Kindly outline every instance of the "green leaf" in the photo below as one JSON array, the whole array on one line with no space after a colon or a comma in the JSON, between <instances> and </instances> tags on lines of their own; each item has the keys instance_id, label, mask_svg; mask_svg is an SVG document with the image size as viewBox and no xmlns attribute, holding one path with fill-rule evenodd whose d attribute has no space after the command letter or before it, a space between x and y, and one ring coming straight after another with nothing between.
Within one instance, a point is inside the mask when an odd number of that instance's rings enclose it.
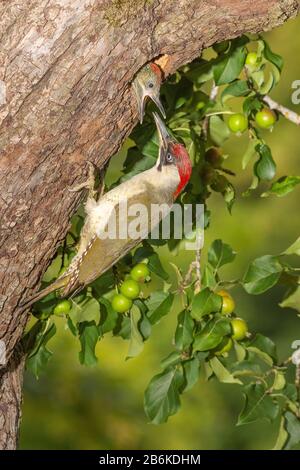
<instances>
[{"instance_id":1,"label":"green leaf","mask_svg":"<svg viewBox=\"0 0 300 470\"><path fill-rule=\"evenodd\" d=\"M168 293L161 291L157 291L152 293L151 294L148 300L147 298L146 304L148 309L147 315L149 320L152 325L156 323L164 316L168 314L171 308L173 303L174 295L170 293Z\"/></svg>"},{"instance_id":2,"label":"green leaf","mask_svg":"<svg viewBox=\"0 0 300 470\"><path fill-rule=\"evenodd\" d=\"M261 101L254 95L255 96L250 95L249 97L244 100L243 105L243 110L245 114L249 116L252 112L256 112L260 110L262 106Z\"/></svg>"},{"instance_id":3,"label":"green leaf","mask_svg":"<svg viewBox=\"0 0 300 470\"><path fill-rule=\"evenodd\" d=\"M88 297L84 302L80 304L72 303L72 307L69 313L69 317L70 317L74 325L85 321L89 322L94 320L96 324L99 322L100 316L100 306L97 300L92 297Z\"/></svg>"},{"instance_id":4,"label":"green leaf","mask_svg":"<svg viewBox=\"0 0 300 470\"><path fill-rule=\"evenodd\" d=\"M262 293L266 291L275 285L278 281L283 270L281 263L279 261L278 257L269 255L265 255L255 260L250 264L246 273L243 280L243 285L246 291L250 294L257 295Z\"/></svg>"},{"instance_id":5,"label":"green leaf","mask_svg":"<svg viewBox=\"0 0 300 470\"><path fill-rule=\"evenodd\" d=\"M234 376L241 376L239 377L245 376L262 375L262 371L260 367L256 362L249 360L241 360L241 361L233 363L230 368L231 371Z\"/></svg>"},{"instance_id":6,"label":"green leaf","mask_svg":"<svg viewBox=\"0 0 300 470\"><path fill-rule=\"evenodd\" d=\"M242 158L242 169L244 170L247 166L250 161L256 154L256 148L258 144L258 142L256 139L252 139L250 140L249 141L248 146Z\"/></svg>"},{"instance_id":7,"label":"green leaf","mask_svg":"<svg viewBox=\"0 0 300 470\"><path fill-rule=\"evenodd\" d=\"M178 322L175 334L175 344L178 349L183 350L187 349L193 341L193 336L194 322L189 312L185 310L178 315Z\"/></svg>"},{"instance_id":8,"label":"green leaf","mask_svg":"<svg viewBox=\"0 0 300 470\"><path fill-rule=\"evenodd\" d=\"M216 63L213 68L214 78L217 86L232 82L234 80L239 76L244 66L245 61L247 52L244 46L247 41L244 37L232 41L229 51L219 56L220 58Z\"/></svg>"},{"instance_id":9,"label":"green leaf","mask_svg":"<svg viewBox=\"0 0 300 470\"><path fill-rule=\"evenodd\" d=\"M247 81L243 80L236 80L225 88L222 93L221 97L221 101L224 103L227 99L234 97L236 97L247 96L250 92L250 90Z\"/></svg>"},{"instance_id":10,"label":"green leaf","mask_svg":"<svg viewBox=\"0 0 300 470\"><path fill-rule=\"evenodd\" d=\"M211 368L214 373L219 381L225 383L233 383L240 384L241 386L242 382L238 379L236 378L228 371L217 357L213 357L209 362Z\"/></svg>"},{"instance_id":11,"label":"green leaf","mask_svg":"<svg viewBox=\"0 0 300 470\"><path fill-rule=\"evenodd\" d=\"M62 254L58 254L53 260L49 266L48 267L43 276L43 282L49 283L51 282L58 277L60 271L62 267Z\"/></svg>"},{"instance_id":12,"label":"green leaf","mask_svg":"<svg viewBox=\"0 0 300 470\"><path fill-rule=\"evenodd\" d=\"M271 149L267 145L263 144L259 144L256 146L256 150L260 156L260 159L255 163L254 169L256 176L261 180L269 181L274 177L276 170L276 165L272 157Z\"/></svg>"},{"instance_id":13,"label":"green leaf","mask_svg":"<svg viewBox=\"0 0 300 470\"><path fill-rule=\"evenodd\" d=\"M160 261L159 257L157 253L153 252L148 258L149 262L148 261L148 266L150 270L160 277L165 280L167 280L169 279L169 275L168 274L164 269Z\"/></svg>"},{"instance_id":14,"label":"green leaf","mask_svg":"<svg viewBox=\"0 0 300 470\"><path fill-rule=\"evenodd\" d=\"M200 365L199 361L197 357L195 357L183 363L183 367L186 384L184 388L185 392L186 391L190 389L195 385L199 378L200 370Z\"/></svg>"},{"instance_id":15,"label":"green leaf","mask_svg":"<svg viewBox=\"0 0 300 470\"><path fill-rule=\"evenodd\" d=\"M212 289L214 289L215 288L217 283L216 281L214 268L208 263L207 263L204 268L203 274L202 277L202 286L204 287L208 287Z\"/></svg>"},{"instance_id":16,"label":"green leaf","mask_svg":"<svg viewBox=\"0 0 300 470\"><path fill-rule=\"evenodd\" d=\"M230 131L228 127L224 121L220 116L216 115L212 115L209 119L209 131L211 139L217 146L222 146L226 140L230 137Z\"/></svg>"},{"instance_id":17,"label":"green leaf","mask_svg":"<svg viewBox=\"0 0 300 470\"><path fill-rule=\"evenodd\" d=\"M226 319L213 319L206 325L200 333L196 335L193 346L193 351L205 351L213 349L217 346L222 342L224 336L231 334L231 327L229 321Z\"/></svg>"},{"instance_id":18,"label":"green leaf","mask_svg":"<svg viewBox=\"0 0 300 470\"><path fill-rule=\"evenodd\" d=\"M253 339L249 342L248 346L258 349L262 351L272 358L276 363L277 360L277 355L276 346L274 342L269 338L259 333L257 333Z\"/></svg>"},{"instance_id":19,"label":"green leaf","mask_svg":"<svg viewBox=\"0 0 300 470\"><path fill-rule=\"evenodd\" d=\"M279 450L283 449L284 446L288 437L288 434L285 428L285 420L284 416L282 416L280 421L280 425L277 439L275 444L272 450Z\"/></svg>"},{"instance_id":20,"label":"green leaf","mask_svg":"<svg viewBox=\"0 0 300 470\"><path fill-rule=\"evenodd\" d=\"M288 249L283 252L283 254L288 255L296 255L300 256L300 236Z\"/></svg>"},{"instance_id":21,"label":"green leaf","mask_svg":"<svg viewBox=\"0 0 300 470\"><path fill-rule=\"evenodd\" d=\"M131 334L131 322L130 317L129 317L125 315L119 315L118 318L117 323L113 331L114 336L119 336L123 339L126 340L130 340ZM101 328L100 326L100 330L101 332Z\"/></svg>"},{"instance_id":22,"label":"green leaf","mask_svg":"<svg viewBox=\"0 0 300 470\"><path fill-rule=\"evenodd\" d=\"M262 84L263 86L264 80L264 74L263 70L259 70L251 73L251 77L253 80L256 86L255 88L259 90L257 91L260 91Z\"/></svg>"},{"instance_id":23,"label":"green leaf","mask_svg":"<svg viewBox=\"0 0 300 470\"><path fill-rule=\"evenodd\" d=\"M80 323L79 330L79 337L81 345L81 350L79 353L79 359L80 363L89 366L97 364L97 358L95 354L95 349L99 336L99 332L97 327L94 321L90 322L84 322Z\"/></svg>"},{"instance_id":24,"label":"green leaf","mask_svg":"<svg viewBox=\"0 0 300 470\"><path fill-rule=\"evenodd\" d=\"M233 203L234 205L235 197L236 197L235 190L234 186L228 181L227 180L227 184L223 193L222 193L227 206L227 208L230 214L231 214Z\"/></svg>"},{"instance_id":25,"label":"green leaf","mask_svg":"<svg viewBox=\"0 0 300 470\"><path fill-rule=\"evenodd\" d=\"M179 381L181 377L178 377L179 372L174 368L170 370L167 370L153 377L148 386L145 392L144 405L146 414L153 424L160 424L167 421L169 416L174 415L178 410L180 406L180 401L178 387L179 389Z\"/></svg>"},{"instance_id":26,"label":"green leaf","mask_svg":"<svg viewBox=\"0 0 300 470\"><path fill-rule=\"evenodd\" d=\"M300 443L300 419L295 416L294 414L289 411L287 411L284 416L286 421L285 426L288 436L284 446L284 449L289 450L291 449Z\"/></svg>"},{"instance_id":27,"label":"green leaf","mask_svg":"<svg viewBox=\"0 0 300 470\"><path fill-rule=\"evenodd\" d=\"M224 243L220 239L216 239L212 244L208 252L208 260L211 265L217 270L222 266L231 262L235 259L236 254L228 244Z\"/></svg>"},{"instance_id":28,"label":"green leaf","mask_svg":"<svg viewBox=\"0 0 300 470\"><path fill-rule=\"evenodd\" d=\"M237 359L240 362L244 360L246 355L246 351L245 349L239 342L235 341L234 343L234 347Z\"/></svg>"},{"instance_id":29,"label":"green leaf","mask_svg":"<svg viewBox=\"0 0 300 470\"><path fill-rule=\"evenodd\" d=\"M114 275L112 269L111 269L102 275L91 284L93 295L99 302L99 298L109 291L114 287L115 281Z\"/></svg>"},{"instance_id":30,"label":"green leaf","mask_svg":"<svg viewBox=\"0 0 300 470\"><path fill-rule=\"evenodd\" d=\"M180 363L181 361L181 352L179 351L172 351L167 357L163 359L160 363L161 368L165 369L169 368L169 367Z\"/></svg>"},{"instance_id":31,"label":"green leaf","mask_svg":"<svg viewBox=\"0 0 300 470\"><path fill-rule=\"evenodd\" d=\"M277 69L281 72L283 68L283 64L284 64L283 60L281 56L271 51L270 47L266 41L264 41L264 47L265 45L263 52L264 57L270 62L275 65Z\"/></svg>"},{"instance_id":32,"label":"green leaf","mask_svg":"<svg viewBox=\"0 0 300 470\"><path fill-rule=\"evenodd\" d=\"M282 197L288 194L293 191L296 186L300 183L300 177L298 176L285 176L280 178L275 182L273 183L271 187L267 192L263 193L261 197L268 197L271 195L275 195L279 197Z\"/></svg>"},{"instance_id":33,"label":"green leaf","mask_svg":"<svg viewBox=\"0 0 300 470\"><path fill-rule=\"evenodd\" d=\"M213 292L207 287L202 289L199 293L195 295L192 301L191 308L191 313L192 317L198 320L205 315L216 312L220 311L222 306L222 298L218 295Z\"/></svg>"},{"instance_id":34,"label":"green leaf","mask_svg":"<svg viewBox=\"0 0 300 470\"><path fill-rule=\"evenodd\" d=\"M152 329L152 326L147 316L145 312L144 314L140 308L142 314L142 318L139 325L139 329L144 341L148 339L150 337ZM137 304L137 301L135 301L134 304ZM138 306L140 309L139 305Z\"/></svg>"},{"instance_id":35,"label":"green leaf","mask_svg":"<svg viewBox=\"0 0 300 470\"><path fill-rule=\"evenodd\" d=\"M247 347L247 348L249 360L253 360L254 357L257 356L264 362L270 366L270 368L273 364L273 359L266 353L258 348L251 346Z\"/></svg>"},{"instance_id":36,"label":"green leaf","mask_svg":"<svg viewBox=\"0 0 300 470\"><path fill-rule=\"evenodd\" d=\"M109 300L103 297L102 296L99 300L100 304L100 321L99 325L100 335L103 335L108 332L113 330L116 326L118 318L118 313L114 311Z\"/></svg>"},{"instance_id":37,"label":"green leaf","mask_svg":"<svg viewBox=\"0 0 300 470\"><path fill-rule=\"evenodd\" d=\"M258 383L246 385L244 389L245 402L244 407L241 413L240 413L237 425L241 425L249 423L256 421L260 419L266 419L272 421L277 417L279 410L279 405L273 401L271 397L267 393L264 385Z\"/></svg>"},{"instance_id":38,"label":"green leaf","mask_svg":"<svg viewBox=\"0 0 300 470\"><path fill-rule=\"evenodd\" d=\"M141 319L141 313L139 309L136 305L133 305L131 309L130 315L131 333L129 347L127 355L127 359L130 358L135 357L140 354L144 347L143 338L139 330L139 322Z\"/></svg>"},{"instance_id":39,"label":"green leaf","mask_svg":"<svg viewBox=\"0 0 300 470\"><path fill-rule=\"evenodd\" d=\"M32 371L32 372L38 379L41 373L49 361L53 353L46 347L50 339L54 336L56 332L56 327L53 323L48 330L44 332L42 331L39 332L36 339L36 345L32 353L28 357L26 363L28 369Z\"/></svg>"},{"instance_id":40,"label":"green leaf","mask_svg":"<svg viewBox=\"0 0 300 470\"><path fill-rule=\"evenodd\" d=\"M275 390L282 390L285 386L286 384L285 375L284 373L277 370L275 370L274 373L274 380L272 388Z\"/></svg>"},{"instance_id":41,"label":"green leaf","mask_svg":"<svg viewBox=\"0 0 300 470\"><path fill-rule=\"evenodd\" d=\"M152 247L148 245L137 248L136 250L133 257L132 262L133 265L143 262L143 261L154 253L154 251Z\"/></svg>"},{"instance_id":42,"label":"green leaf","mask_svg":"<svg viewBox=\"0 0 300 470\"><path fill-rule=\"evenodd\" d=\"M135 149L135 151L139 158L133 166L130 166L130 171L125 171L125 174L120 178L120 182L124 182L130 179L134 176L153 167L155 164L157 156L158 148L157 144L155 144L151 141L149 141L149 144L141 148L143 149ZM129 148L128 154L132 153L134 149L130 149ZM141 151L143 156L141 158Z\"/></svg>"},{"instance_id":43,"label":"green leaf","mask_svg":"<svg viewBox=\"0 0 300 470\"><path fill-rule=\"evenodd\" d=\"M280 303L279 304L280 307L285 308L289 308L297 310L299 313L300 311L300 286L298 286L293 292Z\"/></svg>"},{"instance_id":44,"label":"green leaf","mask_svg":"<svg viewBox=\"0 0 300 470\"><path fill-rule=\"evenodd\" d=\"M213 66L214 62L213 60L209 61L208 61L201 59L200 63L197 63L191 64L191 69L184 73L189 79L198 84L201 84L213 78Z\"/></svg>"}]
</instances>

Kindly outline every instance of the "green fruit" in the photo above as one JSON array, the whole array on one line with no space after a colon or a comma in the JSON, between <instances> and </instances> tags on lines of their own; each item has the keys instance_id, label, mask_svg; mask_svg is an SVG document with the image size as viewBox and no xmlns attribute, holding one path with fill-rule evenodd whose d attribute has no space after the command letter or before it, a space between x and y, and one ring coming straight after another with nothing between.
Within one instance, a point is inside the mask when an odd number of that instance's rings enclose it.
<instances>
[{"instance_id":1,"label":"green fruit","mask_svg":"<svg viewBox=\"0 0 300 470\"><path fill-rule=\"evenodd\" d=\"M248 331L248 327L246 322L242 319L240 318L236 318L231 321L232 331L233 331L232 338L238 341L243 340L246 336Z\"/></svg>"},{"instance_id":2,"label":"green fruit","mask_svg":"<svg viewBox=\"0 0 300 470\"><path fill-rule=\"evenodd\" d=\"M130 273L131 278L136 281L139 282L145 282L146 278L151 275L149 269L145 263L140 263L135 266L132 269Z\"/></svg>"},{"instance_id":3,"label":"green fruit","mask_svg":"<svg viewBox=\"0 0 300 470\"><path fill-rule=\"evenodd\" d=\"M127 311L131 308L132 304L132 300L128 299L128 298L121 294L116 294L113 298L111 303L114 310L119 313L123 313Z\"/></svg>"},{"instance_id":4,"label":"green fruit","mask_svg":"<svg viewBox=\"0 0 300 470\"><path fill-rule=\"evenodd\" d=\"M275 112L268 108L264 108L256 114L255 119L256 122L259 127L263 129L268 129L272 127L275 123L277 118Z\"/></svg>"},{"instance_id":5,"label":"green fruit","mask_svg":"<svg viewBox=\"0 0 300 470\"><path fill-rule=\"evenodd\" d=\"M132 279L127 279L129 280L124 281L120 288L120 292L126 297L130 299L136 299L138 296L140 292L140 288L138 282Z\"/></svg>"},{"instance_id":6,"label":"green fruit","mask_svg":"<svg viewBox=\"0 0 300 470\"><path fill-rule=\"evenodd\" d=\"M245 63L247 64L245 65L251 66L253 67L257 65L257 62L258 56L256 52L249 52L247 55Z\"/></svg>"},{"instance_id":7,"label":"green fruit","mask_svg":"<svg viewBox=\"0 0 300 470\"><path fill-rule=\"evenodd\" d=\"M220 291L216 293L222 297L222 305L221 314L227 316L231 315L233 312L235 308L235 303L233 299L228 292L224 290L220 290Z\"/></svg>"},{"instance_id":8,"label":"green fruit","mask_svg":"<svg viewBox=\"0 0 300 470\"><path fill-rule=\"evenodd\" d=\"M230 130L234 133L241 133L245 131L248 127L248 121L247 117L244 114L238 113L231 115L228 122L228 126Z\"/></svg>"},{"instance_id":9,"label":"green fruit","mask_svg":"<svg viewBox=\"0 0 300 470\"><path fill-rule=\"evenodd\" d=\"M215 44L214 43L213 48L218 54L224 52L228 49L229 43L229 41L227 40L220 43Z\"/></svg>"},{"instance_id":10,"label":"green fruit","mask_svg":"<svg viewBox=\"0 0 300 470\"><path fill-rule=\"evenodd\" d=\"M72 304L70 300L62 300L56 305L53 311L54 315L63 315L69 313L72 307Z\"/></svg>"},{"instance_id":11,"label":"green fruit","mask_svg":"<svg viewBox=\"0 0 300 470\"><path fill-rule=\"evenodd\" d=\"M219 356L224 354L228 352L232 349L233 343L232 339L230 338L224 338L224 339L219 347L215 352L215 355Z\"/></svg>"}]
</instances>

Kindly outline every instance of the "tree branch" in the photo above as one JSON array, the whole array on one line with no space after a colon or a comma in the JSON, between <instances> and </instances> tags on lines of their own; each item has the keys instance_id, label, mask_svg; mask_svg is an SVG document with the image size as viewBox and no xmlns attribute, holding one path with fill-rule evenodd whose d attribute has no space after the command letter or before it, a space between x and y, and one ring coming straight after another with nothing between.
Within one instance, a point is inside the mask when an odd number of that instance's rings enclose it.
<instances>
[{"instance_id":1,"label":"tree branch","mask_svg":"<svg viewBox=\"0 0 300 470\"><path fill-rule=\"evenodd\" d=\"M300 125L300 115L273 100L272 98L267 95L263 97L263 101L270 107L270 109L278 111L281 114L287 119L297 125Z\"/></svg>"}]
</instances>

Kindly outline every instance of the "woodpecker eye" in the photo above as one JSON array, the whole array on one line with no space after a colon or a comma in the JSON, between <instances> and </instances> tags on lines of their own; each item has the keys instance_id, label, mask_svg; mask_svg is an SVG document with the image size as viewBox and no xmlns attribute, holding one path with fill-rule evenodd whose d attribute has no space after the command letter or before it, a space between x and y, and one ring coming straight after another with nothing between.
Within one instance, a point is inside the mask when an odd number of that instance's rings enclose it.
<instances>
[{"instance_id":1,"label":"woodpecker eye","mask_svg":"<svg viewBox=\"0 0 300 470\"><path fill-rule=\"evenodd\" d=\"M149 82L148 85L149 88L153 88L154 86L153 82Z\"/></svg>"},{"instance_id":2,"label":"woodpecker eye","mask_svg":"<svg viewBox=\"0 0 300 470\"><path fill-rule=\"evenodd\" d=\"M168 163L172 163L174 162L174 158L172 154L170 153L169 152L166 156L166 162Z\"/></svg>"}]
</instances>

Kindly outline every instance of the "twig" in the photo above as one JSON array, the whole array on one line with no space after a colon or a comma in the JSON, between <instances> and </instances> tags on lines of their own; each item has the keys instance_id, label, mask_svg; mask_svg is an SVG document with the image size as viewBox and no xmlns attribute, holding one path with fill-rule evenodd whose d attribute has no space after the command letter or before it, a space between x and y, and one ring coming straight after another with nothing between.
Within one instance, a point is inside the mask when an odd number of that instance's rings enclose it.
<instances>
[{"instance_id":1,"label":"twig","mask_svg":"<svg viewBox=\"0 0 300 470\"><path fill-rule=\"evenodd\" d=\"M195 267L196 275L195 290L195 294L199 293L201 289L201 249L197 247L196 252Z\"/></svg>"},{"instance_id":2,"label":"twig","mask_svg":"<svg viewBox=\"0 0 300 470\"><path fill-rule=\"evenodd\" d=\"M210 94L210 96L209 97L211 101L214 101L216 99L218 92L218 86L213 82L212 88Z\"/></svg>"},{"instance_id":3,"label":"twig","mask_svg":"<svg viewBox=\"0 0 300 470\"><path fill-rule=\"evenodd\" d=\"M271 109L276 110L281 114L287 119L297 125L300 125L300 115L293 111L280 104L275 101L270 97L267 95L263 97L263 100Z\"/></svg>"},{"instance_id":4,"label":"twig","mask_svg":"<svg viewBox=\"0 0 300 470\"><path fill-rule=\"evenodd\" d=\"M296 366L295 379L295 384L297 392L297 403L298 417L300 417L300 365L298 365Z\"/></svg>"},{"instance_id":5,"label":"twig","mask_svg":"<svg viewBox=\"0 0 300 470\"><path fill-rule=\"evenodd\" d=\"M206 115L203 121L203 125L202 129L203 135L205 140L207 140L208 132L209 121L209 117L210 116ZM215 85L215 82L213 82L209 97L210 101L214 101L216 99L218 92L218 86Z\"/></svg>"},{"instance_id":6,"label":"twig","mask_svg":"<svg viewBox=\"0 0 300 470\"><path fill-rule=\"evenodd\" d=\"M190 283L193 271L194 271L195 267L195 261L192 261L190 264L189 268L184 279L183 285L186 286Z\"/></svg>"}]
</instances>

